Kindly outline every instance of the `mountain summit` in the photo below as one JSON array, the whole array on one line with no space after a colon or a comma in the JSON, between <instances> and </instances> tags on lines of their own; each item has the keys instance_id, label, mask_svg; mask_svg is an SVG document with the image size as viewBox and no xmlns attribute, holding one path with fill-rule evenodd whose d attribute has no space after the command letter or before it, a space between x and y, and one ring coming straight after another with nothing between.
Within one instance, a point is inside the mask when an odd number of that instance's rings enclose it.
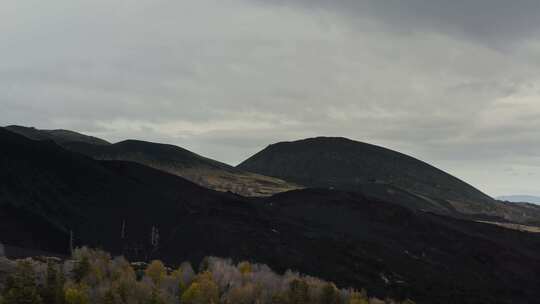
<instances>
[{"instance_id":1,"label":"mountain summit","mask_svg":"<svg viewBox=\"0 0 540 304\"><path fill-rule=\"evenodd\" d=\"M463 216L484 216L524 222L538 220L538 214L522 214L507 204L502 204L463 181L431 165L407 155L381 147L340 137L319 137L289 142L282 142L268 146L239 165L239 169L282 179L309 187L319 187L361 192L368 196L398 203L412 208L444 214Z\"/></svg>"}]
</instances>

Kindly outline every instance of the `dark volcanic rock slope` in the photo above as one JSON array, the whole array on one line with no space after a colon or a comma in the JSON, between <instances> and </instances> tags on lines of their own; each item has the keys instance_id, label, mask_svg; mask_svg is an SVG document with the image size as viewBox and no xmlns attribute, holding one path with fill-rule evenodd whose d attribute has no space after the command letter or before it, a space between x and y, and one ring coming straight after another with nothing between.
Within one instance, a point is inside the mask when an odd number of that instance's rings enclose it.
<instances>
[{"instance_id":1,"label":"dark volcanic rock slope","mask_svg":"<svg viewBox=\"0 0 540 304\"><path fill-rule=\"evenodd\" d=\"M203 204L207 201L217 201L224 199L218 193L196 185L186 180L178 178L173 186L165 184L158 189L160 172L134 163L122 162L99 162L85 156L65 150L51 141L33 141L0 128L0 205L3 213L20 227L23 223L30 230L35 222L26 223L18 214L25 214L29 218L40 218L40 227L54 227L54 236L59 234L67 235L72 229L80 243L86 243L114 249L117 244L111 236L117 234L118 228L122 221L133 216L137 217L137 222L133 224L133 234L146 238L147 226L163 222L173 222L177 212L183 212L183 202ZM32 241L18 229L1 229L0 234L1 238L15 245L25 245L18 242L28 242ZM66 251L68 244L36 242L36 249ZM136 177L123 172L140 172Z\"/></svg>"},{"instance_id":2,"label":"dark volcanic rock slope","mask_svg":"<svg viewBox=\"0 0 540 304\"><path fill-rule=\"evenodd\" d=\"M526 213L519 209L500 203L468 184L426 163L404 154L380 147L343 138L320 137L290 142L284 142L271 145L240 164L240 169L278 178L311 187L319 187L358 191L373 197L402 204L408 207L459 216L495 217L525 223L533 223L540 222L540 209Z\"/></svg>"},{"instance_id":3,"label":"dark volcanic rock slope","mask_svg":"<svg viewBox=\"0 0 540 304\"><path fill-rule=\"evenodd\" d=\"M293 191L262 199L248 199L206 189L176 176L133 163L120 161L98 161L65 150L51 142L33 141L0 129L0 243L52 251L67 251L69 230L73 230L77 245L89 244L127 255L131 260L161 258L173 264L187 259L196 263L209 254L237 259L250 259L266 263L279 270L290 268L335 281L341 285L367 289L379 296L410 297L421 303L531 303L540 297L540 262L538 256L540 241L537 235L522 233L493 226L413 211L401 206L366 198L358 193L311 189ZM160 244L154 247L149 244L152 226L159 228ZM124 238L121 233L122 222L126 226Z\"/></svg>"}]
</instances>

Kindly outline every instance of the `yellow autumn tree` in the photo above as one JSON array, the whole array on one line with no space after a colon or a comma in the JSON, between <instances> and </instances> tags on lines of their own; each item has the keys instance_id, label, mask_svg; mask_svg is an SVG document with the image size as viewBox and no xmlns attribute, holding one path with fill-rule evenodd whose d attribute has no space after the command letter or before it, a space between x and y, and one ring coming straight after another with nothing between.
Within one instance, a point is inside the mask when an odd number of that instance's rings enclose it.
<instances>
[{"instance_id":1,"label":"yellow autumn tree","mask_svg":"<svg viewBox=\"0 0 540 304\"><path fill-rule=\"evenodd\" d=\"M369 304L368 298L366 293L365 291L357 292L358 291L353 291L351 294L348 304Z\"/></svg>"},{"instance_id":2,"label":"yellow autumn tree","mask_svg":"<svg viewBox=\"0 0 540 304\"><path fill-rule=\"evenodd\" d=\"M258 298L259 298L261 293L260 288L256 285L252 283L248 283L243 285L232 288L228 291L222 300L223 303L228 304L246 304L257 303Z\"/></svg>"},{"instance_id":3,"label":"yellow autumn tree","mask_svg":"<svg viewBox=\"0 0 540 304\"><path fill-rule=\"evenodd\" d=\"M341 301L338 289L335 285L331 283L326 283L322 288L319 298L319 303L322 304L339 304Z\"/></svg>"},{"instance_id":4,"label":"yellow autumn tree","mask_svg":"<svg viewBox=\"0 0 540 304\"><path fill-rule=\"evenodd\" d=\"M81 285L75 285L67 287L66 286L65 293L65 300L66 304L88 304L90 303L87 291L85 287Z\"/></svg>"},{"instance_id":5,"label":"yellow autumn tree","mask_svg":"<svg viewBox=\"0 0 540 304\"><path fill-rule=\"evenodd\" d=\"M217 304L219 300L219 289L217 285L213 280L211 272L205 271L197 276L193 282L181 297L181 303L186 304Z\"/></svg>"},{"instance_id":6,"label":"yellow autumn tree","mask_svg":"<svg viewBox=\"0 0 540 304\"><path fill-rule=\"evenodd\" d=\"M252 272L252 266L249 262L245 261L238 263L238 270L244 275L248 274Z\"/></svg>"},{"instance_id":7,"label":"yellow autumn tree","mask_svg":"<svg viewBox=\"0 0 540 304\"><path fill-rule=\"evenodd\" d=\"M149 277L153 282L157 287L165 277L167 274L166 269L164 265L161 261L157 260L153 260L148 266L145 271L145 275Z\"/></svg>"}]
</instances>

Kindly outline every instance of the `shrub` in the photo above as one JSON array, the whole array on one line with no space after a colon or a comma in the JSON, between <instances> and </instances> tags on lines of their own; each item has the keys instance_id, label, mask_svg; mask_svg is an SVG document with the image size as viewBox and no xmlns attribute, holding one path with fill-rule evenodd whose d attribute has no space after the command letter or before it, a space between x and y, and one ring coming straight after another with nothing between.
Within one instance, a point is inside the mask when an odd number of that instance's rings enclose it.
<instances>
[{"instance_id":1,"label":"shrub","mask_svg":"<svg viewBox=\"0 0 540 304\"><path fill-rule=\"evenodd\" d=\"M41 296L40 297L36 283L36 276L32 264L28 261L20 261L17 265L15 273L8 278L4 292L3 304L39 304L43 303Z\"/></svg>"},{"instance_id":2,"label":"shrub","mask_svg":"<svg viewBox=\"0 0 540 304\"><path fill-rule=\"evenodd\" d=\"M212 279L212 274L209 272L203 272L196 277L194 281L190 286L184 293L181 298L181 303L190 304L214 304L218 303L219 299L219 290L217 285Z\"/></svg>"},{"instance_id":3,"label":"shrub","mask_svg":"<svg viewBox=\"0 0 540 304\"><path fill-rule=\"evenodd\" d=\"M195 273L190 263L185 262L180 265L181 266L170 275L172 276L178 280L178 287L180 296L187 288L191 283L195 277Z\"/></svg>"},{"instance_id":4,"label":"shrub","mask_svg":"<svg viewBox=\"0 0 540 304\"><path fill-rule=\"evenodd\" d=\"M44 303L51 304L64 304L65 302L64 290L63 288L65 281L62 271L59 269L59 265L49 261L47 264L47 269L45 285L43 287L41 291L41 296Z\"/></svg>"},{"instance_id":5,"label":"shrub","mask_svg":"<svg viewBox=\"0 0 540 304\"><path fill-rule=\"evenodd\" d=\"M117 257L111 261L110 266L111 278L113 281L122 280L134 280L136 279L136 275L134 270L130 264L125 258L121 257Z\"/></svg>"},{"instance_id":6,"label":"shrub","mask_svg":"<svg viewBox=\"0 0 540 304\"><path fill-rule=\"evenodd\" d=\"M81 283L84 278L89 274L90 270L90 264L89 257L87 256L83 256L80 260L76 261L76 263L72 273L75 282L77 283Z\"/></svg>"},{"instance_id":7,"label":"shrub","mask_svg":"<svg viewBox=\"0 0 540 304\"><path fill-rule=\"evenodd\" d=\"M360 292L353 291L350 296L349 303L350 304L369 304L369 303L366 292L363 290Z\"/></svg>"},{"instance_id":8,"label":"shrub","mask_svg":"<svg viewBox=\"0 0 540 304\"><path fill-rule=\"evenodd\" d=\"M334 284L330 283L328 283L323 286L319 298L319 303L322 304L338 304L342 301L340 301L340 296L339 292L337 288Z\"/></svg>"},{"instance_id":9,"label":"shrub","mask_svg":"<svg viewBox=\"0 0 540 304\"><path fill-rule=\"evenodd\" d=\"M388 303L415 304L409 300L403 302L383 301L368 298L365 291L339 289L333 284L314 277L306 276L290 271L282 275L278 275L265 265L242 262L235 265L232 260L213 257L205 258L201 268L205 270L196 275L189 263L184 263L169 275L163 263L156 260L145 267L145 263L135 263L145 275L137 277L130 263L122 257L111 259L110 255L102 251L82 248L74 251L73 259L60 264L49 259L50 263L28 260L16 263L7 260L11 266L5 268L10 275L0 298L0 304L172 304L316 304L363 304Z\"/></svg>"},{"instance_id":10,"label":"shrub","mask_svg":"<svg viewBox=\"0 0 540 304\"><path fill-rule=\"evenodd\" d=\"M153 260L150 264L146 269L145 271L145 275L150 278L155 285L158 286L165 277L167 274L166 269L164 265L161 261L157 260Z\"/></svg>"},{"instance_id":11,"label":"shrub","mask_svg":"<svg viewBox=\"0 0 540 304\"><path fill-rule=\"evenodd\" d=\"M211 257L205 257L201 262L199 265L199 273L202 273L209 270L211 262L210 264L210 261Z\"/></svg>"},{"instance_id":12,"label":"shrub","mask_svg":"<svg viewBox=\"0 0 540 304\"><path fill-rule=\"evenodd\" d=\"M271 299L271 303L274 304L288 304L288 300L286 294L282 293L277 293L273 295L272 295Z\"/></svg>"},{"instance_id":13,"label":"shrub","mask_svg":"<svg viewBox=\"0 0 540 304\"><path fill-rule=\"evenodd\" d=\"M150 296L145 303L146 304L165 304L165 302L160 296L158 291L154 288Z\"/></svg>"},{"instance_id":14,"label":"shrub","mask_svg":"<svg viewBox=\"0 0 540 304\"><path fill-rule=\"evenodd\" d=\"M291 281L289 286L288 299L289 303L292 304L306 304L310 303L309 291L309 287L308 285L304 280L300 279L296 279L292 281Z\"/></svg>"},{"instance_id":15,"label":"shrub","mask_svg":"<svg viewBox=\"0 0 540 304\"><path fill-rule=\"evenodd\" d=\"M228 304L247 304L256 303L260 293L260 288L251 283L246 284L246 285L233 288L224 296L224 302Z\"/></svg>"},{"instance_id":16,"label":"shrub","mask_svg":"<svg viewBox=\"0 0 540 304\"><path fill-rule=\"evenodd\" d=\"M65 292L65 300L67 304L89 304L90 302L86 287L82 285L73 285L75 286L66 287Z\"/></svg>"},{"instance_id":17,"label":"shrub","mask_svg":"<svg viewBox=\"0 0 540 304\"><path fill-rule=\"evenodd\" d=\"M239 263L237 267L241 274L242 273L244 275L248 274L252 272L252 266L249 262L245 261L240 263Z\"/></svg>"}]
</instances>

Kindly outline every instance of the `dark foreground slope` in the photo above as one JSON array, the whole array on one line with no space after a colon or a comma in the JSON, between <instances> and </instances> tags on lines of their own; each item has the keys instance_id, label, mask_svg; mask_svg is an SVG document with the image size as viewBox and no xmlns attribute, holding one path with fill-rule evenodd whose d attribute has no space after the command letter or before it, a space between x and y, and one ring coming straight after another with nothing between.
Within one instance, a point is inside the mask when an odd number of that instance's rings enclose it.
<instances>
[{"instance_id":1,"label":"dark foreground slope","mask_svg":"<svg viewBox=\"0 0 540 304\"><path fill-rule=\"evenodd\" d=\"M127 140L114 144L110 144L103 140L66 130L40 130L32 128L17 126L10 126L6 129L36 140L52 140L63 147L99 160L119 160L135 162L185 178L195 183L211 189L225 192L229 191L246 196L266 196L299 188L299 186L278 179L240 170L229 165L204 157L182 148L172 145L133 140Z\"/></svg>"},{"instance_id":2,"label":"dark foreground slope","mask_svg":"<svg viewBox=\"0 0 540 304\"><path fill-rule=\"evenodd\" d=\"M526 210L498 202L470 185L453 176L426 163L404 154L377 146L342 138L319 137L291 142L284 142L271 145L253 156L238 166L240 169L278 178L311 187L319 187L358 191L373 197L402 204L413 209L427 210L446 215L476 217L488 219L491 217L524 223L540 223L540 209Z\"/></svg>"},{"instance_id":3,"label":"dark foreground slope","mask_svg":"<svg viewBox=\"0 0 540 304\"><path fill-rule=\"evenodd\" d=\"M174 222L177 212L185 212L185 203L199 203L203 206L206 201L217 202L228 197L178 178L172 186L163 185L159 190L152 187L159 183L162 173L137 164L124 162L99 162L85 156L65 150L51 141L42 142L30 140L0 128L0 140L2 148L0 152L0 203L2 213L19 225L27 221L19 215L24 213L27 218L39 218L41 230L45 230L47 226L54 227L54 237L59 234L66 237L72 230L77 241L117 249L117 240L113 240L112 235L119 235L122 222L132 216L138 219L131 228L133 234L146 238L151 225L156 225L161 222ZM17 245L28 241L27 236L18 229L1 229L0 237ZM68 242L61 244L44 242L33 244L40 249L64 251L68 249ZM139 172L136 177L123 172ZM31 228L34 224L35 220L29 220Z\"/></svg>"},{"instance_id":4,"label":"dark foreground slope","mask_svg":"<svg viewBox=\"0 0 540 304\"><path fill-rule=\"evenodd\" d=\"M36 142L0 129L0 211L13 220L0 229L0 242L17 245L32 246L45 250L66 250L69 231L73 229L77 245L89 244L127 255L130 259L161 258L173 264L186 259L196 263L208 255L254 260L268 264L279 270L290 268L335 281L342 286L365 287L379 296L409 297L421 303L531 303L540 296L540 262L538 256L540 241L537 235L517 232L489 225L452 219L427 213L412 211L401 206L365 198L358 193L311 189L288 192L268 198L251 200L206 189L176 176L133 163L112 161L99 162L65 150L50 142ZM154 247L149 244L152 225L159 229L159 245ZM19 231L20 227L39 236L35 240ZM124 239L121 232L125 222Z\"/></svg>"}]
</instances>

